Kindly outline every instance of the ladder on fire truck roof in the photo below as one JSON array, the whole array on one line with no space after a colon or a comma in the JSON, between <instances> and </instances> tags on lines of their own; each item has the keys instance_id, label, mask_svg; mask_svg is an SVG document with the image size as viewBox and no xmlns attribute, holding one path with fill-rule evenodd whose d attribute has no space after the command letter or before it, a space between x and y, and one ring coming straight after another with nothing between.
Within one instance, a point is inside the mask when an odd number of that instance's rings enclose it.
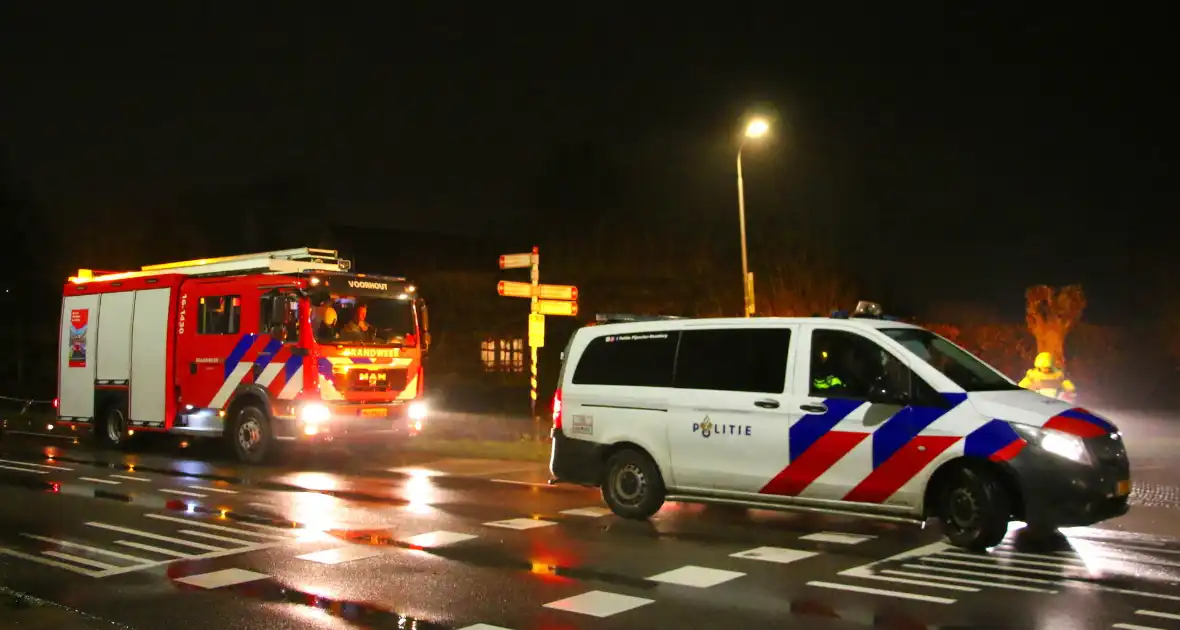
<instances>
[{"instance_id":1,"label":"ladder on fire truck roof","mask_svg":"<svg viewBox=\"0 0 1180 630\"><path fill-rule=\"evenodd\" d=\"M305 248L299 248L233 256L166 263L143 266L140 271L95 274L92 270L81 269L71 281L77 283L113 280L170 274L179 274L195 276L208 276L251 273L285 274L312 271L348 271L351 267L350 261L341 258L336 250Z\"/></svg>"}]
</instances>

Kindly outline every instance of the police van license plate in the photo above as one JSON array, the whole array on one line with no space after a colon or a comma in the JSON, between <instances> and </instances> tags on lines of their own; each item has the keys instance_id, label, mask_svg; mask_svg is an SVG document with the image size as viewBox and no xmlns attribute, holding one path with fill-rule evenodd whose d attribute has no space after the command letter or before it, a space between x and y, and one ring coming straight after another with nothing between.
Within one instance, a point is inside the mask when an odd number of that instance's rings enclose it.
<instances>
[{"instance_id":1,"label":"police van license plate","mask_svg":"<svg viewBox=\"0 0 1180 630\"><path fill-rule=\"evenodd\" d=\"M1131 490L1131 480L1123 480L1118 482L1116 492L1116 496L1124 496L1129 494Z\"/></svg>"},{"instance_id":2,"label":"police van license plate","mask_svg":"<svg viewBox=\"0 0 1180 630\"><path fill-rule=\"evenodd\" d=\"M360 413L361 417L388 417L388 408L370 408L362 409Z\"/></svg>"}]
</instances>

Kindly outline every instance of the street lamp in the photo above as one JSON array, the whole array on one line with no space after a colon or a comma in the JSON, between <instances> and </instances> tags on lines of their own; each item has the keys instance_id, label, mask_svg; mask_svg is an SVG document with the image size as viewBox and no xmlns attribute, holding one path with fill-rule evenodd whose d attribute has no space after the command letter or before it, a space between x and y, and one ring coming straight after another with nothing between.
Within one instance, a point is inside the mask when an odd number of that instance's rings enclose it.
<instances>
[{"instance_id":1,"label":"street lamp","mask_svg":"<svg viewBox=\"0 0 1180 630\"><path fill-rule=\"evenodd\" d=\"M754 289L752 276L748 270L747 243L746 235L744 189L742 171L742 152L747 140L762 138L769 130L769 124L765 119L757 118L750 121L747 125L737 155L737 179L739 210L739 222L740 226L744 306L744 316L748 318L754 313Z\"/></svg>"}]
</instances>

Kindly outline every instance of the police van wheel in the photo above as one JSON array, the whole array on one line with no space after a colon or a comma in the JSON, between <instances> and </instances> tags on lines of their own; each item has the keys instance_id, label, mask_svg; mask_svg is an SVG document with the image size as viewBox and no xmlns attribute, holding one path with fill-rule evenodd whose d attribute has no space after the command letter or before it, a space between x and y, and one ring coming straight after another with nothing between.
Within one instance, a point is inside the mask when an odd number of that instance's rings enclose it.
<instances>
[{"instance_id":1,"label":"police van wheel","mask_svg":"<svg viewBox=\"0 0 1180 630\"><path fill-rule=\"evenodd\" d=\"M982 551L998 544L1006 537L1011 509L1011 503L1000 481L986 471L964 468L946 485L942 494L939 515L945 534L952 544L973 551Z\"/></svg>"},{"instance_id":2,"label":"police van wheel","mask_svg":"<svg viewBox=\"0 0 1180 630\"><path fill-rule=\"evenodd\" d=\"M628 448L615 454L607 462L607 474L602 486L602 495L609 508L620 517L636 520L645 520L655 514L664 504L665 490L659 470L647 455Z\"/></svg>"},{"instance_id":3,"label":"police van wheel","mask_svg":"<svg viewBox=\"0 0 1180 630\"><path fill-rule=\"evenodd\" d=\"M260 464L266 462L272 453L274 440L269 419L264 411L255 405L247 404L239 408L231 428L227 436L230 441L235 455L239 461L249 464Z\"/></svg>"}]
</instances>

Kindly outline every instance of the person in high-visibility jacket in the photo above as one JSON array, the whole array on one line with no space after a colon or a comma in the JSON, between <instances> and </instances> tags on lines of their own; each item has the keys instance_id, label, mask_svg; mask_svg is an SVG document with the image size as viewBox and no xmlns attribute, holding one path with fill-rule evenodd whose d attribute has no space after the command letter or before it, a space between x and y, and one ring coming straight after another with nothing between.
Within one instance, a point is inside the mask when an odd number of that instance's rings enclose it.
<instances>
[{"instance_id":1,"label":"person in high-visibility jacket","mask_svg":"<svg viewBox=\"0 0 1180 630\"><path fill-rule=\"evenodd\" d=\"M1066 378L1064 372L1055 367L1052 355L1048 352L1041 352L1035 357L1034 368L1027 371L1025 377L1020 381L1019 386L1042 394L1049 397L1057 398L1064 394L1071 396L1075 393L1075 385Z\"/></svg>"}]
</instances>

